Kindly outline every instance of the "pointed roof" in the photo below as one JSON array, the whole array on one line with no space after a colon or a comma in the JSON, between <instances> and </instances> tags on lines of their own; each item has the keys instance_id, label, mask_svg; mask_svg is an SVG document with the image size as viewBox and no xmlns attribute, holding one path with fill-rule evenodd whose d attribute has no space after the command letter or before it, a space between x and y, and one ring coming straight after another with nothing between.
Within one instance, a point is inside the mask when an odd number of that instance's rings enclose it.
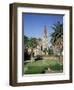
<instances>
[{"instance_id":1,"label":"pointed roof","mask_svg":"<svg viewBox=\"0 0 74 90\"><path fill-rule=\"evenodd\" d=\"M47 36L47 28L45 24L44 29L44 36Z\"/></svg>"}]
</instances>

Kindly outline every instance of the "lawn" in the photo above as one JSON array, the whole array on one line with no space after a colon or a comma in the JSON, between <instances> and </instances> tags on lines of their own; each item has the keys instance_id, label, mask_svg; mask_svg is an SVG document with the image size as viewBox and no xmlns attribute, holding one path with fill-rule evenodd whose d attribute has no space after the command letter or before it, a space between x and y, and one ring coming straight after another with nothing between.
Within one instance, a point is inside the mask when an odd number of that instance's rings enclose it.
<instances>
[{"instance_id":1,"label":"lawn","mask_svg":"<svg viewBox=\"0 0 74 90\"><path fill-rule=\"evenodd\" d=\"M47 73L47 71L50 73L54 72L58 72L58 73L62 71L63 71L63 64L61 63L57 60L37 60L39 61L30 62L25 65L24 66L24 74L36 74ZM50 70L51 71L48 70L49 68Z\"/></svg>"}]
</instances>

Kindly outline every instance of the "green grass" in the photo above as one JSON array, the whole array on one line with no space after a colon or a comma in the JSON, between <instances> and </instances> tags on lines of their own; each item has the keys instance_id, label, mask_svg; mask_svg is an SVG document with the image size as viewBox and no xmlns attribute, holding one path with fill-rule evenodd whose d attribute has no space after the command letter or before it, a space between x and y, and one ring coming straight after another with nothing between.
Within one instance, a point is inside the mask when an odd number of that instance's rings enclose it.
<instances>
[{"instance_id":1,"label":"green grass","mask_svg":"<svg viewBox=\"0 0 74 90\"><path fill-rule=\"evenodd\" d=\"M49 68L54 71L58 71L63 70L63 65L61 64L56 60L38 60L40 61L36 61L28 63L25 65L24 66L24 73L27 74L36 74L45 73L45 69L46 70ZM26 69L25 70L25 68L26 68Z\"/></svg>"}]
</instances>

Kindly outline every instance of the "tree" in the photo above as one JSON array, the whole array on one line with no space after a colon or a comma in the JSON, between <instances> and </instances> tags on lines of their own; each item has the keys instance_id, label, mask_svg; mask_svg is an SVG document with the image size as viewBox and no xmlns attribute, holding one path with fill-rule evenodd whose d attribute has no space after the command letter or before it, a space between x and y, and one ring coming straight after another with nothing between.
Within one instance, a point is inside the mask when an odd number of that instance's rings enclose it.
<instances>
[{"instance_id":1,"label":"tree","mask_svg":"<svg viewBox=\"0 0 74 90\"><path fill-rule=\"evenodd\" d=\"M59 22L58 22L52 26L52 28L54 31L51 35L51 42L54 47L54 48L58 50L60 55L62 54L63 48L63 24L62 24Z\"/></svg>"},{"instance_id":2,"label":"tree","mask_svg":"<svg viewBox=\"0 0 74 90\"><path fill-rule=\"evenodd\" d=\"M29 39L28 37L24 35L24 44L25 48L28 47L28 43Z\"/></svg>"},{"instance_id":3,"label":"tree","mask_svg":"<svg viewBox=\"0 0 74 90\"><path fill-rule=\"evenodd\" d=\"M33 55L33 51L35 47L36 48L38 44L37 41L37 39L35 38L31 38L30 40L29 38L28 44L28 48L32 49L31 50L31 57Z\"/></svg>"}]
</instances>

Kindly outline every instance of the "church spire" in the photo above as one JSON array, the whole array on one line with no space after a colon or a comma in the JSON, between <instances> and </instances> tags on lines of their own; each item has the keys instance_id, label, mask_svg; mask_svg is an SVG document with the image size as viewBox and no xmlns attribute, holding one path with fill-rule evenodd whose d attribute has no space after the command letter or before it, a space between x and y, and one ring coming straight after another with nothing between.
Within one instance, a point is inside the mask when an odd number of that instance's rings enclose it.
<instances>
[{"instance_id":1,"label":"church spire","mask_svg":"<svg viewBox=\"0 0 74 90\"><path fill-rule=\"evenodd\" d=\"M47 50L48 52L48 33L46 25L44 27L43 34L44 32L42 42L42 47L45 52L45 54L49 55L48 54Z\"/></svg>"},{"instance_id":2,"label":"church spire","mask_svg":"<svg viewBox=\"0 0 74 90\"><path fill-rule=\"evenodd\" d=\"M44 36L47 37L47 28L45 24L44 29Z\"/></svg>"}]
</instances>

